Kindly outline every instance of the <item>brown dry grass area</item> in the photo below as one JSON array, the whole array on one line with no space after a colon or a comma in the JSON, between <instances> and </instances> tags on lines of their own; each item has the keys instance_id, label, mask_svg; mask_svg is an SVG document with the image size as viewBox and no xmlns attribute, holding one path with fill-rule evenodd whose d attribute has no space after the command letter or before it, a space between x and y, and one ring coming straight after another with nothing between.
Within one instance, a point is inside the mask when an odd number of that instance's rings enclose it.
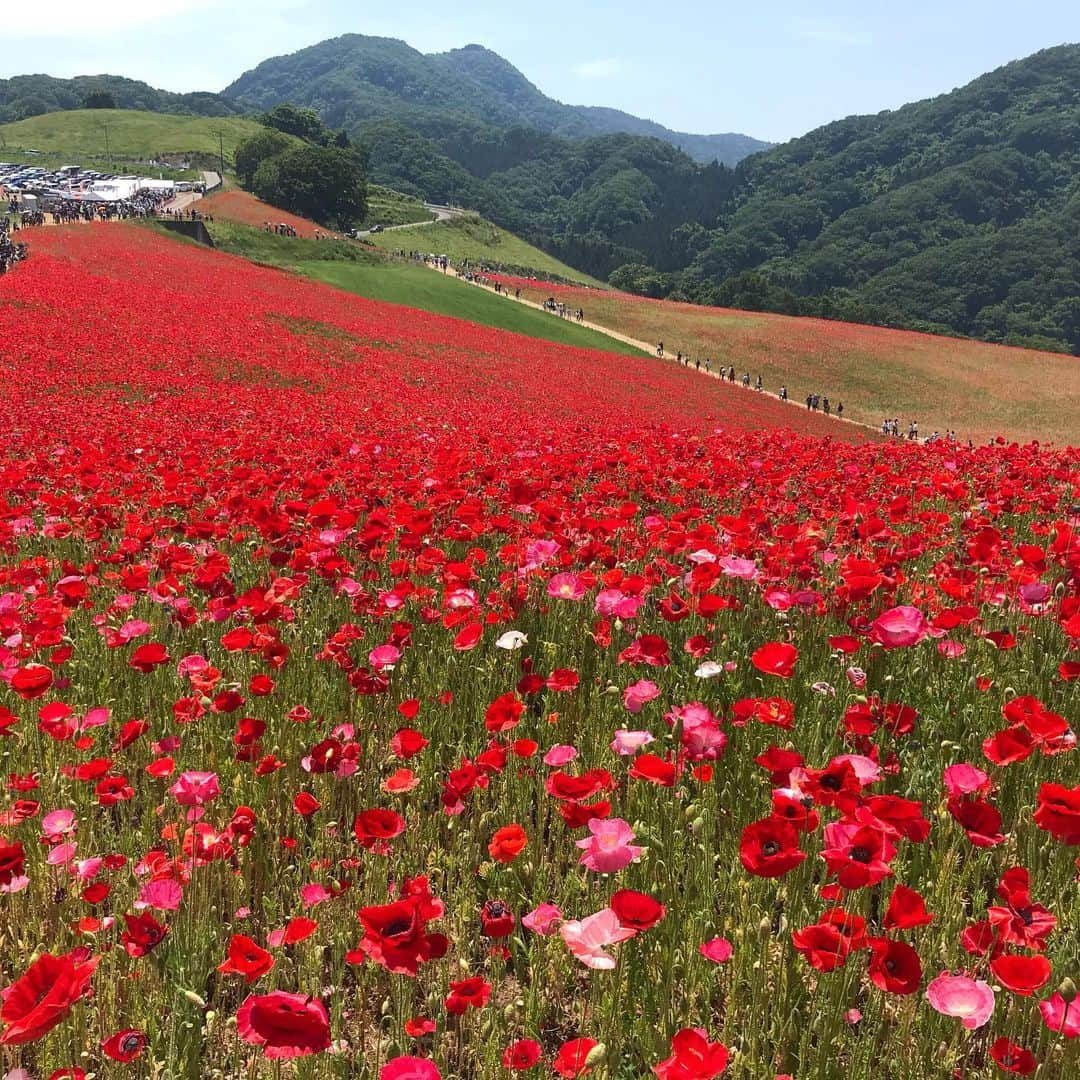
<instances>
[{"instance_id":1,"label":"brown dry grass area","mask_svg":"<svg viewBox=\"0 0 1080 1080\"><path fill-rule=\"evenodd\" d=\"M274 225L282 223L292 226L301 238L314 238L316 230L324 236L340 236L308 220L284 211L260 200L249 193L238 190L227 190L214 193L201 200L197 205L198 212L218 218L261 229L267 221Z\"/></svg>"},{"instance_id":2,"label":"brown dry grass area","mask_svg":"<svg viewBox=\"0 0 1080 1080\"><path fill-rule=\"evenodd\" d=\"M1075 444L1080 442L1080 358L912 332L826 321L694 306L584 289L515 281L532 300L552 295L584 310L589 321L653 343L662 340L669 355L678 351L719 364L735 366L738 380L748 370L754 379L760 372L770 393L786 383L791 399L802 401L809 392L827 395L833 405L842 401L847 418L878 427L886 416L899 418L905 430L910 420L918 420L921 435L952 430L961 438L983 442L999 434L1015 440Z\"/></svg>"}]
</instances>

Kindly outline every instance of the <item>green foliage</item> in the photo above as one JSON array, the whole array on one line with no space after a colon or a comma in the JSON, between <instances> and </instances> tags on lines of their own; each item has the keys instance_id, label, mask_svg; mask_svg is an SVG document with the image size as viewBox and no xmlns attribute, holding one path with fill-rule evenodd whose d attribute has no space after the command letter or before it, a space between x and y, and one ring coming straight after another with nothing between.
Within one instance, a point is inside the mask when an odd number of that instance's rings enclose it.
<instances>
[{"instance_id":1,"label":"green foliage","mask_svg":"<svg viewBox=\"0 0 1080 1080\"><path fill-rule=\"evenodd\" d=\"M258 169L264 162L281 154L294 145L291 139L280 131L268 128L258 132L237 147L235 155L235 169L240 182L246 187L252 187Z\"/></svg>"},{"instance_id":2,"label":"green foliage","mask_svg":"<svg viewBox=\"0 0 1080 1080\"><path fill-rule=\"evenodd\" d=\"M345 131L333 131L326 126L316 110L309 108L301 108L288 103L282 103L260 116L258 121L267 127L317 145L347 148L351 143Z\"/></svg>"},{"instance_id":3,"label":"green foliage","mask_svg":"<svg viewBox=\"0 0 1080 1080\"><path fill-rule=\"evenodd\" d=\"M287 210L323 223L345 229L364 217L366 206L366 181L363 171L352 155L336 147L307 145L293 148L261 162L254 173L252 189L259 198Z\"/></svg>"},{"instance_id":4,"label":"green foliage","mask_svg":"<svg viewBox=\"0 0 1080 1080\"><path fill-rule=\"evenodd\" d=\"M106 90L96 90L87 94L83 101L83 108L90 109L115 109L118 107L114 95L110 92Z\"/></svg>"},{"instance_id":5,"label":"green foliage","mask_svg":"<svg viewBox=\"0 0 1080 1080\"><path fill-rule=\"evenodd\" d=\"M986 340L1080 353L1074 302L1080 277L1080 45L1047 50L988 74L960 90L889 113L843 120L740 164L734 200L678 284L695 299L779 311L793 311L975 336Z\"/></svg>"},{"instance_id":6,"label":"green foliage","mask_svg":"<svg viewBox=\"0 0 1080 1080\"><path fill-rule=\"evenodd\" d=\"M176 94L156 89L145 83L116 76L81 76L71 79L60 79L45 75L24 75L0 80L0 124L49 113L84 108L117 108L189 115L223 117L241 114L245 111L243 107L217 94L199 93ZM110 94L116 105L87 105L87 99L96 94Z\"/></svg>"}]
</instances>

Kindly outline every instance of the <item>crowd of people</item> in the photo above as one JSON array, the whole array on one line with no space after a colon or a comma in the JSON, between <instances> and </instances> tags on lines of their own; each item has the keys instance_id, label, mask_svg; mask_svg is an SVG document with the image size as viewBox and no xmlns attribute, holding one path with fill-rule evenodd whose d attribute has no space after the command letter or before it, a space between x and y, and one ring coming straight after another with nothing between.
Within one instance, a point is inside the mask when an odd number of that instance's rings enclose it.
<instances>
[{"instance_id":1,"label":"crowd of people","mask_svg":"<svg viewBox=\"0 0 1080 1080\"><path fill-rule=\"evenodd\" d=\"M297 237L297 230L292 225L283 222L275 224L269 221L265 221L263 227L263 231L269 234L287 237Z\"/></svg>"},{"instance_id":2,"label":"crowd of people","mask_svg":"<svg viewBox=\"0 0 1080 1080\"><path fill-rule=\"evenodd\" d=\"M0 218L0 276L26 258L27 252L26 245L12 239L7 218Z\"/></svg>"},{"instance_id":3,"label":"crowd of people","mask_svg":"<svg viewBox=\"0 0 1080 1080\"><path fill-rule=\"evenodd\" d=\"M165 203L174 197L169 191L144 190L138 192L129 199L107 202L102 202L79 199L62 199L52 202L47 210L38 208L27 209L17 195L8 199L8 212L14 215L20 226L42 226L50 218L55 225L97 221L124 220L159 216Z\"/></svg>"}]
</instances>

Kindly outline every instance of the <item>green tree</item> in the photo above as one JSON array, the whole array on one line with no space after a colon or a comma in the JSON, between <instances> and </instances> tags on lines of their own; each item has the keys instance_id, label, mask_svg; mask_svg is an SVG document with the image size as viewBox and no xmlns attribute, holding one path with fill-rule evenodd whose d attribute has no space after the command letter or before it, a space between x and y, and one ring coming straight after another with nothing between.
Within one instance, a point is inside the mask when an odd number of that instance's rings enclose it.
<instances>
[{"instance_id":1,"label":"green tree","mask_svg":"<svg viewBox=\"0 0 1080 1080\"><path fill-rule=\"evenodd\" d=\"M333 138L332 133L328 130L317 112L311 108L300 108L284 102L259 117L260 122L267 127L299 138L309 142L325 145Z\"/></svg>"},{"instance_id":2,"label":"green tree","mask_svg":"<svg viewBox=\"0 0 1080 1080\"><path fill-rule=\"evenodd\" d=\"M83 108L88 109L115 109L118 107L114 95L107 91L102 90L88 92L83 100Z\"/></svg>"},{"instance_id":3,"label":"green tree","mask_svg":"<svg viewBox=\"0 0 1080 1080\"><path fill-rule=\"evenodd\" d=\"M324 224L345 228L362 219L366 211L366 180L364 171L353 156L337 148L308 145L294 148L262 161L255 172L252 184L253 192L261 199Z\"/></svg>"},{"instance_id":4,"label":"green tree","mask_svg":"<svg viewBox=\"0 0 1080 1080\"><path fill-rule=\"evenodd\" d=\"M253 184L256 173L262 163L287 151L293 144L287 136L279 131L269 128L240 143L235 152L235 166L238 177L243 185L250 188Z\"/></svg>"}]
</instances>

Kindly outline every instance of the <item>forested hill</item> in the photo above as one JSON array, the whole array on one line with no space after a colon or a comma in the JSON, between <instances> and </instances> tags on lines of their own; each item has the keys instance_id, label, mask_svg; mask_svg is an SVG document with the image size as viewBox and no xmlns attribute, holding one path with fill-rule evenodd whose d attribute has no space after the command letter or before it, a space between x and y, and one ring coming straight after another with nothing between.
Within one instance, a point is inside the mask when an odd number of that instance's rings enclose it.
<instances>
[{"instance_id":1,"label":"forested hill","mask_svg":"<svg viewBox=\"0 0 1080 1080\"><path fill-rule=\"evenodd\" d=\"M112 98L113 105L119 108L157 112L212 116L238 115L245 111L242 106L229 101L216 94L199 92L179 94L157 89L143 82L112 75L82 76L66 79L37 74L0 79L0 123L13 122L44 114L81 108L92 94L105 94Z\"/></svg>"},{"instance_id":2,"label":"forested hill","mask_svg":"<svg viewBox=\"0 0 1080 1080\"><path fill-rule=\"evenodd\" d=\"M860 320L954 331L989 339L1080 351L1080 44L1046 50L993 72L956 91L891 112L842 120L746 161L737 168L733 203L706 239L688 271L670 284L696 299L843 315Z\"/></svg>"},{"instance_id":3,"label":"forested hill","mask_svg":"<svg viewBox=\"0 0 1080 1080\"><path fill-rule=\"evenodd\" d=\"M573 139L620 133L655 137L682 149L695 160L732 165L769 144L738 134L695 135L671 131L659 124L615 110L566 105L547 97L513 66L491 51L475 44L443 54L426 55L397 40L350 34L323 42L289 55L268 59L240 77L223 94L250 108L265 109L285 101L315 108L331 126L352 129L375 120L398 120L425 134L442 134L455 125L522 126Z\"/></svg>"}]
</instances>

